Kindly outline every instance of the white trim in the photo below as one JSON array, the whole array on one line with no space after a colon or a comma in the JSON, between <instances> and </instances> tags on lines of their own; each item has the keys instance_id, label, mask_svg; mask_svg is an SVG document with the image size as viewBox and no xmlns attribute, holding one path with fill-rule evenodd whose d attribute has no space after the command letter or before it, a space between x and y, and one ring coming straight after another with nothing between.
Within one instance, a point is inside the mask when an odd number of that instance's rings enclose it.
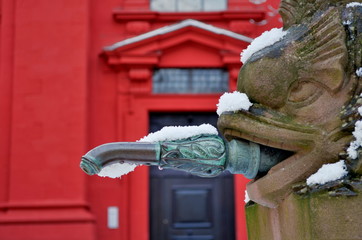
<instances>
[{"instance_id":1,"label":"white trim","mask_svg":"<svg viewBox=\"0 0 362 240\"><path fill-rule=\"evenodd\" d=\"M109 46L102 48L106 51L112 51L120 47L141 41L145 39L161 35L181 29L186 27L191 26L209 31L218 34L227 36L250 43L253 39L237 33L208 24L195 20L191 19L187 19L176 24L166 26L134 37L126 39Z\"/></svg>"}]
</instances>

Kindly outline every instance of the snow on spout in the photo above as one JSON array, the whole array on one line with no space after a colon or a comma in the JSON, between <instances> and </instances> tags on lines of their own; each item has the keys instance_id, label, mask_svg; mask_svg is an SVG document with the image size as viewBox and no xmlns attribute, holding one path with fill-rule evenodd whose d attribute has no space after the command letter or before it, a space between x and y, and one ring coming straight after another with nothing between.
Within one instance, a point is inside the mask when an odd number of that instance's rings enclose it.
<instances>
[{"instance_id":1,"label":"snow on spout","mask_svg":"<svg viewBox=\"0 0 362 240\"><path fill-rule=\"evenodd\" d=\"M165 127L158 131L150 134L146 136L139 140L139 142L150 142L169 141L178 140L187 138L198 135L203 134L217 135L217 129L211 125L209 124L203 124L199 126L169 126Z\"/></svg>"},{"instance_id":2,"label":"snow on spout","mask_svg":"<svg viewBox=\"0 0 362 240\"><path fill-rule=\"evenodd\" d=\"M168 126L163 128L159 131L150 134L146 136L139 140L139 142L149 142L153 143L163 141L169 141L183 139L202 134L217 135L217 129L209 124L203 124L199 126L187 126L183 127L179 126ZM98 174L98 176L104 177L117 178L127 174L135 169L139 165L127 163L115 163L104 167Z\"/></svg>"}]
</instances>

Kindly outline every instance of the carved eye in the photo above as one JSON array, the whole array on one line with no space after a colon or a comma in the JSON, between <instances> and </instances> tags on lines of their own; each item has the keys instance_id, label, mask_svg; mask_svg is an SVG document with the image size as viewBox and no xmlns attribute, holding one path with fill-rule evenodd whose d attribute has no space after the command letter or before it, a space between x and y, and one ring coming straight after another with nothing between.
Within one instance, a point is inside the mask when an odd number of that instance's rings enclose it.
<instances>
[{"instance_id":1,"label":"carved eye","mask_svg":"<svg viewBox=\"0 0 362 240\"><path fill-rule=\"evenodd\" d=\"M288 101L293 103L297 103L303 105L309 104L315 101L321 95L322 91L317 85L311 82L307 82L306 81L302 82L297 82L292 85L291 88L289 95Z\"/></svg>"}]
</instances>

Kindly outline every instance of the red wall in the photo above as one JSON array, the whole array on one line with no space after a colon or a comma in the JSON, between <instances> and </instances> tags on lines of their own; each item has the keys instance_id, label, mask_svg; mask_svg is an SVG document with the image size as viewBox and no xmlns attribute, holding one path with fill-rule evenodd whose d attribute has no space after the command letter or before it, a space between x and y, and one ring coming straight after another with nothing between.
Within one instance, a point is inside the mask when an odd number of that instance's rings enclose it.
<instances>
[{"instance_id":1,"label":"red wall","mask_svg":"<svg viewBox=\"0 0 362 240\"><path fill-rule=\"evenodd\" d=\"M103 53L103 47L136 35L189 18L195 19L254 38L269 28L280 25L279 16L270 16L278 1L270 1L262 5L255 5L246 0L229 0L229 10L220 13L164 14L149 12L148 0L51 0L1 0L0 49L0 239L107 239L148 240L148 171L145 166L119 180L86 176L79 168L80 156L90 149L105 142L137 140L148 132L148 111L214 111L219 95L209 95L204 97L188 96L153 96L150 92L151 69L156 66L188 66L192 67L213 66L226 67L230 72L230 87L235 88L237 69L241 66L235 60L235 53L247 47L231 39L221 39L212 46L207 40L207 33L194 29L182 36L195 36L195 42L164 49L163 54L154 62L144 56L142 62L129 61L124 64L112 63L109 56ZM236 178L237 240L246 239L245 226L243 216L243 204L245 179L240 176ZM120 229L107 229L106 215L108 206L118 206L120 210ZM204 44L216 53L212 59L207 51L201 51L197 44ZM227 57L216 54L218 48L226 49L233 53ZM147 42L146 47L129 49L147 52L152 50L152 44ZM249 23L250 16L257 17L258 23ZM181 46L185 51L177 51Z\"/></svg>"},{"instance_id":2,"label":"red wall","mask_svg":"<svg viewBox=\"0 0 362 240\"><path fill-rule=\"evenodd\" d=\"M85 177L79 173L78 158L87 148L87 93L89 28L88 1L83 0L69 1L11 1L3 0L1 8L1 85L0 89L1 105L0 163L1 167L0 208L0 239L81 239L83 234L86 239L94 239L94 215L90 213L88 201L86 197Z\"/></svg>"}]
</instances>

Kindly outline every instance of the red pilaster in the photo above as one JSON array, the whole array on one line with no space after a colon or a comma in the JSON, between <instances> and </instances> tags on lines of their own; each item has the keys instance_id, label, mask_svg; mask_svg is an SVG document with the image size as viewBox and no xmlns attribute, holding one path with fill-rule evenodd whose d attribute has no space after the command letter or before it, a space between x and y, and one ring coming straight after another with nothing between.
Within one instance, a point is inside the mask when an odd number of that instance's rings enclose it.
<instances>
[{"instance_id":1,"label":"red pilaster","mask_svg":"<svg viewBox=\"0 0 362 240\"><path fill-rule=\"evenodd\" d=\"M2 106L8 115L1 123L8 128L2 140L8 139L6 143L10 150L5 159L5 167L9 175L8 181L0 184L7 184L6 193L2 194L0 222L1 239L42 239L94 239L93 218L88 209L84 175L79 170L79 158L86 150L86 112L87 108L86 93L87 88L88 0L38 0L20 1L2 0L9 12L2 9L5 26L11 26L12 30L8 29L9 37L1 46L2 57L6 58L7 51L12 51L8 54L11 61L2 65L1 75L6 77L2 82L5 86L6 106ZM12 97L10 105L8 97Z\"/></svg>"},{"instance_id":2,"label":"red pilaster","mask_svg":"<svg viewBox=\"0 0 362 240\"><path fill-rule=\"evenodd\" d=\"M13 26L14 16L14 1L1 1L1 14L0 35L1 39L0 44L0 112L0 127L1 131L0 138L0 185L0 204L4 204L8 197L9 160L10 156L11 123L12 103L12 88L13 66L14 30ZM2 36L8 36L5 38Z\"/></svg>"}]
</instances>

